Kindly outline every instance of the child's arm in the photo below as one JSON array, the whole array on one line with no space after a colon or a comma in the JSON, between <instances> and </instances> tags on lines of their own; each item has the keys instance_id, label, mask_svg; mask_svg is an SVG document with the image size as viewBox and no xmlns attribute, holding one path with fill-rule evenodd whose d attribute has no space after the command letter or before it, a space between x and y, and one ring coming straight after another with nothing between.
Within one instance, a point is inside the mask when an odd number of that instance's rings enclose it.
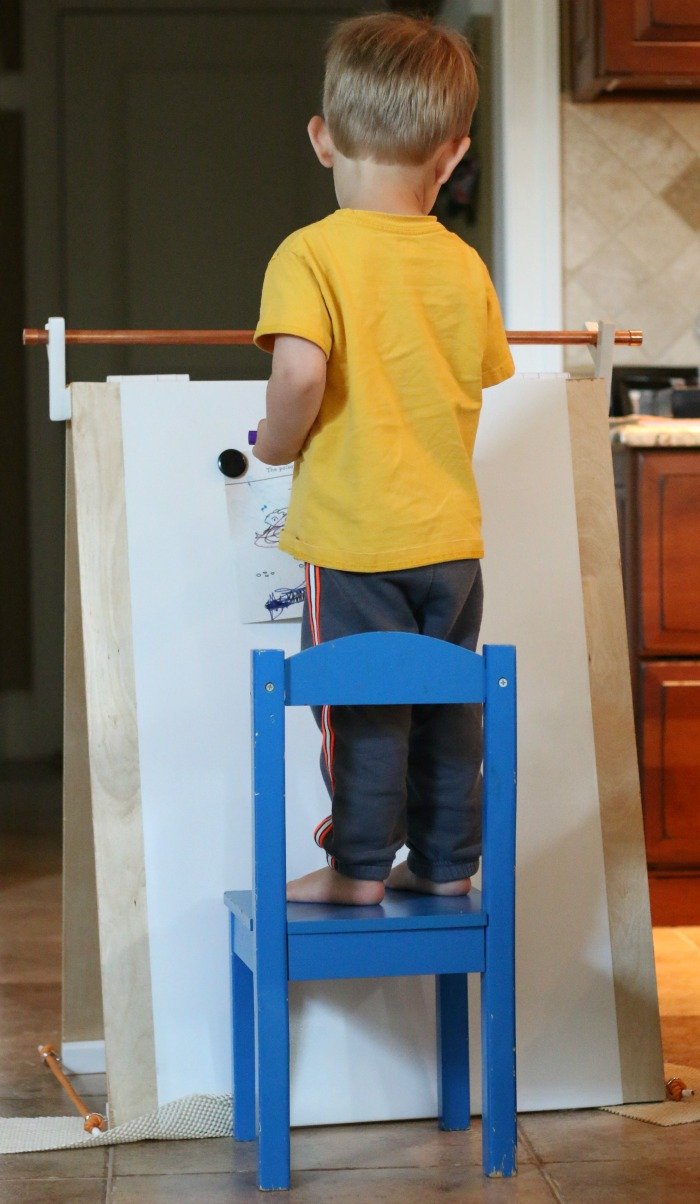
<instances>
[{"instance_id":1,"label":"child's arm","mask_svg":"<svg viewBox=\"0 0 700 1204\"><path fill-rule=\"evenodd\" d=\"M326 356L322 349L314 343L303 338L287 335L276 335L271 374L266 393L266 418L259 423L253 455L264 463L278 465L289 463L297 457L318 414L325 389L326 375Z\"/></svg>"}]
</instances>

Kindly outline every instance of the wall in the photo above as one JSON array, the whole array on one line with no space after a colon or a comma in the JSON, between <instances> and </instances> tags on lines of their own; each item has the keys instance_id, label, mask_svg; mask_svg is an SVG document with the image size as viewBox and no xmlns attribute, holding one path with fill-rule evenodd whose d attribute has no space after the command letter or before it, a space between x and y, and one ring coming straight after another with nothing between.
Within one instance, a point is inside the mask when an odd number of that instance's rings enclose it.
<instances>
[{"instance_id":1,"label":"wall","mask_svg":"<svg viewBox=\"0 0 700 1204\"><path fill-rule=\"evenodd\" d=\"M561 263L559 11L554 0L500 0L494 9L494 273L507 328L518 330L556 330L562 328ZM519 372L561 371L561 347L515 346L513 355Z\"/></svg>"},{"instance_id":2,"label":"wall","mask_svg":"<svg viewBox=\"0 0 700 1204\"><path fill-rule=\"evenodd\" d=\"M566 328L580 327L586 320L609 316L620 327L641 328L645 334L642 348L616 348L615 362L683 366L700 362L700 101L612 100L573 104L566 94L562 99L562 157L564 312ZM566 366L573 371L587 371L591 359L584 350L567 351Z\"/></svg>"},{"instance_id":3,"label":"wall","mask_svg":"<svg viewBox=\"0 0 700 1204\"><path fill-rule=\"evenodd\" d=\"M18 0L7 0L0 7L0 261L3 279L0 295L0 378L2 382L3 431L0 443L0 632L0 694L27 690L31 677L29 602L30 569L28 535L27 429L24 401L24 350L21 343L24 279L22 232L22 117L19 100L22 53ZM2 705L0 701L0 748L2 741Z\"/></svg>"}]
</instances>

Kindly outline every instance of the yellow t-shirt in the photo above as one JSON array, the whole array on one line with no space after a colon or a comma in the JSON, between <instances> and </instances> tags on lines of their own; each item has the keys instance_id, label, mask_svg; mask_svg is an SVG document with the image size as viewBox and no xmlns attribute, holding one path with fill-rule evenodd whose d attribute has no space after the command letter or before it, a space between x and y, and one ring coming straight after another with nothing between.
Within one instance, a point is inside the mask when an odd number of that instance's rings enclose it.
<instances>
[{"instance_id":1,"label":"yellow t-shirt","mask_svg":"<svg viewBox=\"0 0 700 1204\"><path fill-rule=\"evenodd\" d=\"M514 371L498 302L486 268L476 251L431 216L407 216L341 208L322 220L295 232L283 242L267 266L255 343L271 352L276 334L298 335L320 346L327 358L326 386L319 414L295 463L289 512L279 546L293 556L323 567L368 573L483 556L480 506L471 464L483 388L508 378Z\"/></svg>"}]
</instances>

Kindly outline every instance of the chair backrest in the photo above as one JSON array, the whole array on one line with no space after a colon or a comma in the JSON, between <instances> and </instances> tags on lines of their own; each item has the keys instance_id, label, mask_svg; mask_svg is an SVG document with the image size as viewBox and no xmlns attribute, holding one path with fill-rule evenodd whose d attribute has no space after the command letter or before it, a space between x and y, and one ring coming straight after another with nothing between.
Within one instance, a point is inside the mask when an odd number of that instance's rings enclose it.
<instances>
[{"instance_id":1,"label":"chair backrest","mask_svg":"<svg viewBox=\"0 0 700 1204\"><path fill-rule=\"evenodd\" d=\"M459 646L430 637L401 632L370 632L323 643L289 658L285 662L285 705L338 705L482 702L484 698L484 662L482 657Z\"/></svg>"},{"instance_id":2,"label":"chair backrest","mask_svg":"<svg viewBox=\"0 0 700 1204\"><path fill-rule=\"evenodd\" d=\"M323 643L286 659L282 650L254 650L251 655L252 671L254 886L257 938L266 940L268 950L276 941L282 957L286 929L285 785L284 781L285 707L292 705L362 705L446 703L482 703L484 708L484 782L483 883L484 907L489 907L489 898L503 899L506 912L513 900L515 840L516 707L515 648L505 645L485 645L482 656L450 643L421 635L395 632L370 632Z\"/></svg>"}]
</instances>

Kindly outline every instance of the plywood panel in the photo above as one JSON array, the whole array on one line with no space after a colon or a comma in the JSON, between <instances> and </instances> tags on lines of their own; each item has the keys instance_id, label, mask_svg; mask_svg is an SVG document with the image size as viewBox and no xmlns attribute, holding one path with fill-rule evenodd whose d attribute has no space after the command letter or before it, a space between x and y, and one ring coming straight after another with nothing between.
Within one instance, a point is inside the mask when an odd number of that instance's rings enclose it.
<instances>
[{"instance_id":1,"label":"plywood panel","mask_svg":"<svg viewBox=\"0 0 700 1204\"><path fill-rule=\"evenodd\" d=\"M69 422L66 427L66 534L63 785L63 920L62 1043L100 1040L103 1036L100 964L86 703L74 476L72 430Z\"/></svg>"},{"instance_id":2,"label":"plywood panel","mask_svg":"<svg viewBox=\"0 0 700 1204\"><path fill-rule=\"evenodd\" d=\"M624 1098L630 1100L664 1099L663 1068L636 749L614 485L607 416L609 400L602 380L569 381L567 388L573 473L597 772L621 1070Z\"/></svg>"},{"instance_id":3,"label":"plywood panel","mask_svg":"<svg viewBox=\"0 0 700 1204\"><path fill-rule=\"evenodd\" d=\"M565 381L561 376L518 376L486 392L475 451L475 467L483 509L485 603L482 641L516 644L518 688L517 987L519 1108L592 1106L623 1095L619 1051L596 766Z\"/></svg>"},{"instance_id":4,"label":"plywood panel","mask_svg":"<svg viewBox=\"0 0 700 1204\"><path fill-rule=\"evenodd\" d=\"M245 431L262 411L262 384L124 382L122 390L130 566L159 1101L196 1091L228 1088L226 950L220 891L249 883L247 652L250 645L296 648L297 630L277 623L246 629L238 619L232 539L216 459L224 446L245 446ZM485 514L487 594L484 639L516 642L519 656L521 805L519 833L519 1103L524 1109L587 1106L624 1099L601 820L566 384L561 377L519 378L487 393L475 462ZM428 1114L435 1111L432 1004L422 985L368 983L314 985L294 994L292 1043L295 1123L373 1119ZM289 737L288 870L294 875L319 863L309 832L325 805L316 770L318 743L314 729L301 714ZM165 430L169 443L167 489L157 464ZM325 1049L336 1050L334 1083L327 1084Z\"/></svg>"},{"instance_id":5,"label":"plywood panel","mask_svg":"<svg viewBox=\"0 0 700 1204\"><path fill-rule=\"evenodd\" d=\"M227 913L222 902L224 890L248 888L251 882L249 652L252 647L280 647L290 654L299 649L299 623L279 621L250 626L240 622L236 558L241 543L232 534L237 503L226 496L240 486L227 485L216 464L224 447L247 449L247 433L264 411L265 382L194 382L181 384L126 380L121 385L131 589L155 1039L160 1104L191 1092L230 1091ZM292 1113L295 1125L432 1115L436 1109L433 988L426 980L293 985L291 993ZM302 874L324 861L312 838L313 827L329 810L319 771L320 738L309 711L294 707L287 717L287 854L289 875ZM169 471L164 479L158 453L167 430ZM251 475L268 471L251 457ZM328 1075L328 1049L334 1049L334 1074Z\"/></svg>"},{"instance_id":6,"label":"plywood panel","mask_svg":"<svg viewBox=\"0 0 700 1204\"><path fill-rule=\"evenodd\" d=\"M152 1110L156 1103L155 1069L139 771L138 737L136 717L119 391L117 386L84 384L72 386L72 432L74 453L91 790L92 797L107 1067L111 1121L115 1124Z\"/></svg>"}]
</instances>

